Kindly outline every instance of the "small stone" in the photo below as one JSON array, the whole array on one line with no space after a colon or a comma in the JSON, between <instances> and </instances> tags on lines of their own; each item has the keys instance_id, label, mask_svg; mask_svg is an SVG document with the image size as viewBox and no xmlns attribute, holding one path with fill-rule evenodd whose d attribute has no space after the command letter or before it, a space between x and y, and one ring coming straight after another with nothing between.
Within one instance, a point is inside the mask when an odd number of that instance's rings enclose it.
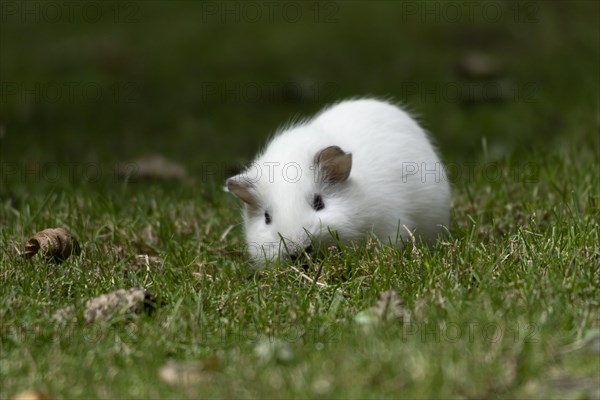
<instances>
[{"instance_id":1,"label":"small stone","mask_svg":"<svg viewBox=\"0 0 600 400\"><path fill-rule=\"evenodd\" d=\"M219 364L217 358L212 358L202 361L177 362L177 361L170 360L159 369L159 377L165 382L171 385L184 386L191 386L212 380L216 372L219 368Z\"/></svg>"},{"instance_id":2,"label":"small stone","mask_svg":"<svg viewBox=\"0 0 600 400\"><path fill-rule=\"evenodd\" d=\"M312 383L312 388L313 392L317 395L322 396L326 395L331 392L332 386L332 384L330 380L324 378L320 378L318 379Z\"/></svg>"},{"instance_id":3,"label":"small stone","mask_svg":"<svg viewBox=\"0 0 600 400\"><path fill-rule=\"evenodd\" d=\"M355 315L354 320L357 324L364 326L369 326L376 325L380 321L379 317L371 306L369 309L363 310L359 312Z\"/></svg>"},{"instance_id":4,"label":"small stone","mask_svg":"<svg viewBox=\"0 0 600 400\"><path fill-rule=\"evenodd\" d=\"M284 364L293 361L294 355L288 343L276 338L261 338L255 346L254 350L255 354L261 361L266 362L273 361Z\"/></svg>"}]
</instances>

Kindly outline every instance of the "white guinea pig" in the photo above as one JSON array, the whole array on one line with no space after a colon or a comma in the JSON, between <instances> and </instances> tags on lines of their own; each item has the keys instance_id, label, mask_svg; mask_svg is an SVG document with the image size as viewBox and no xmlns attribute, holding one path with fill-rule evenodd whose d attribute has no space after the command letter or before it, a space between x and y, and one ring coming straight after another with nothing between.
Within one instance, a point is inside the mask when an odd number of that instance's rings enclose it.
<instances>
[{"instance_id":1,"label":"white guinea pig","mask_svg":"<svg viewBox=\"0 0 600 400\"><path fill-rule=\"evenodd\" d=\"M340 241L346 243L360 241L372 233L382 242L398 246L414 235L431 244L449 223L450 205L450 189L444 168L425 132L405 111L388 102L372 99L355 99L341 102L327 108L312 118L282 129L275 135L266 148L244 172L227 180L226 185L229 191L245 202L244 212L245 234L250 257L260 266L278 258L288 256L294 258L301 253Z\"/></svg>"}]
</instances>

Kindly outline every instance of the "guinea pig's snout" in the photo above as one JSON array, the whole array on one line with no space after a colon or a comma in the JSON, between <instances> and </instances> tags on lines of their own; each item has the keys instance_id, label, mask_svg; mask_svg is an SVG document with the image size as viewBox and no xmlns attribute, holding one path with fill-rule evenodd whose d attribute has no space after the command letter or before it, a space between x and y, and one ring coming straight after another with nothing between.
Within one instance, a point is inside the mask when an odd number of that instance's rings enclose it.
<instances>
[{"instance_id":1,"label":"guinea pig's snout","mask_svg":"<svg viewBox=\"0 0 600 400\"><path fill-rule=\"evenodd\" d=\"M302 257L306 255L310 255L313 253L313 249L312 245L305 246L307 247L297 249L296 251L290 254L289 253L290 258L292 261L296 261Z\"/></svg>"}]
</instances>

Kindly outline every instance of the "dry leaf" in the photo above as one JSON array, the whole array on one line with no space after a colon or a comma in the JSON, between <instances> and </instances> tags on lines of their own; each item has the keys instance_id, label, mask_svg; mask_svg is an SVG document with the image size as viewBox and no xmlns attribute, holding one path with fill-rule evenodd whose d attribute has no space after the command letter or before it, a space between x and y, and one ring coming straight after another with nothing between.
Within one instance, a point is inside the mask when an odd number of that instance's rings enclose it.
<instances>
[{"instance_id":1,"label":"dry leaf","mask_svg":"<svg viewBox=\"0 0 600 400\"><path fill-rule=\"evenodd\" d=\"M144 313L151 314L159 304L156 297L150 292L144 289L138 288L132 288L127 290L122 289L90 299L86 303L86 307L84 313L85 322L90 323L100 320L118 317L129 317L136 314L140 314ZM77 320L75 305L70 305L66 307L58 310L52 315L51 320L56 323L63 324L74 322Z\"/></svg>"},{"instance_id":2,"label":"dry leaf","mask_svg":"<svg viewBox=\"0 0 600 400\"><path fill-rule=\"evenodd\" d=\"M397 318L403 318L406 314L403 301L394 290L389 290L380 293L378 297L378 301L374 307L375 314L379 316L383 320L387 320Z\"/></svg>"},{"instance_id":3,"label":"dry leaf","mask_svg":"<svg viewBox=\"0 0 600 400\"><path fill-rule=\"evenodd\" d=\"M120 178L138 180L150 179L184 179L187 175L187 171L182 165L169 160L160 155L150 155L129 162L117 164L116 173Z\"/></svg>"},{"instance_id":4,"label":"dry leaf","mask_svg":"<svg viewBox=\"0 0 600 400\"><path fill-rule=\"evenodd\" d=\"M37 233L29 238L25 246L25 250L21 255L30 258L39 253L49 260L54 260L58 262L64 261L71 255L78 256L81 252L80 246L76 238L63 228L50 228Z\"/></svg>"},{"instance_id":5,"label":"dry leaf","mask_svg":"<svg viewBox=\"0 0 600 400\"><path fill-rule=\"evenodd\" d=\"M190 386L205 382L212 380L219 367L219 363L217 358L210 358L204 361L184 362L178 362L171 360L159 369L159 377L165 382L172 385Z\"/></svg>"},{"instance_id":6,"label":"dry leaf","mask_svg":"<svg viewBox=\"0 0 600 400\"><path fill-rule=\"evenodd\" d=\"M140 254L134 256L131 261L126 263L124 266L125 269L133 270L137 270L144 269L148 271L159 269L161 269L163 265L163 261L160 257L151 255L144 254Z\"/></svg>"},{"instance_id":7,"label":"dry leaf","mask_svg":"<svg viewBox=\"0 0 600 400\"><path fill-rule=\"evenodd\" d=\"M52 400L52 397L44 393L37 390L28 390L20 392L13 397L13 400Z\"/></svg>"},{"instance_id":8,"label":"dry leaf","mask_svg":"<svg viewBox=\"0 0 600 400\"><path fill-rule=\"evenodd\" d=\"M111 317L145 313L151 314L157 306L157 300L155 296L147 290L139 288L132 288L127 290L123 289L96 297L87 301L84 316L85 321L89 323L93 322L99 319L105 319Z\"/></svg>"},{"instance_id":9,"label":"dry leaf","mask_svg":"<svg viewBox=\"0 0 600 400\"><path fill-rule=\"evenodd\" d=\"M57 311L52 315L51 320L58 324L66 324L70 323L75 322L76 318L75 313L75 309L73 305L71 305Z\"/></svg>"},{"instance_id":10,"label":"dry leaf","mask_svg":"<svg viewBox=\"0 0 600 400\"><path fill-rule=\"evenodd\" d=\"M502 71L499 65L491 55L477 52L472 52L464 55L457 66L458 73L470 79L490 79L495 78L501 75Z\"/></svg>"},{"instance_id":11,"label":"dry leaf","mask_svg":"<svg viewBox=\"0 0 600 400\"><path fill-rule=\"evenodd\" d=\"M355 322L366 327L370 328L378 325L381 321L385 321L395 319L401 319L406 324L410 319L410 315L409 311L405 309L403 301L394 290L389 290L380 293L377 302L374 306L357 313L354 318Z\"/></svg>"}]
</instances>

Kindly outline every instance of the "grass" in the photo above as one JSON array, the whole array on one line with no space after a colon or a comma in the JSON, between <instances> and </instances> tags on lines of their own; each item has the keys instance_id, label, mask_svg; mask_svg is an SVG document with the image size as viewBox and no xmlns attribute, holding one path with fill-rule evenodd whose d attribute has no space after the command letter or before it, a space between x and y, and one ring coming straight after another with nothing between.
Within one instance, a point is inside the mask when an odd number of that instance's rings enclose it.
<instances>
[{"instance_id":1,"label":"grass","mask_svg":"<svg viewBox=\"0 0 600 400\"><path fill-rule=\"evenodd\" d=\"M0 27L2 81L21 86L54 82L135 83L135 102L104 100L89 105L65 96L54 102L2 97L0 121L7 134L1 139L0 234L2 257L0 261L0 397L5 398L34 387L57 398L335 397L340 398L597 398L600 394L598 354L600 289L599 81L598 5L593 2L538 3L537 22L423 23L410 19L398 27L399 11L391 1L365 11L357 5L340 5L335 24L244 23L199 24L196 14L156 2L140 8L137 23L23 24L13 19ZM403 252L373 244L343 249L310 266L304 275L286 263L256 275L244 254L238 202L220 189L224 177L250 158L276 126L299 113L306 116L333 99L362 93L397 97L419 113L452 171L453 213L449 235L432 250L411 242ZM459 53L483 47L492 53L516 88L534 88L529 97L471 104L429 97L426 90L458 82L452 68ZM162 305L151 315L60 325L50 321L54 311L73 304L80 314L87 299L122 288L144 287L156 294ZM82 254L59 265L19 257L17 251L32 233L54 226L66 227L80 239ZM161 153L186 165L190 177L181 181L127 182L114 177L113 164L148 152ZM212 96L192 90L207 83L283 84L289 81L334 88L316 97L304 85L298 98L278 90L255 101L231 101L222 91ZM365 319L380 293L392 289L400 296L405 319ZM179 364L181 382L171 385L158 377L170 360ZM403 93L404 82L420 85L416 92ZM7 40L22 34L23 45ZM355 31L359 23L370 35Z\"/></svg>"},{"instance_id":2,"label":"grass","mask_svg":"<svg viewBox=\"0 0 600 400\"><path fill-rule=\"evenodd\" d=\"M33 386L62 397L291 397L320 396L353 397L482 397L591 396L597 392L597 355L587 347L571 351L572 343L589 336L598 339L599 271L597 188L588 185L598 178L593 155L584 151L574 164L573 155L543 155L554 167L526 173L534 180L526 187L510 178L511 166L502 164L502 190L496 190L475 170L471 194L456 190L452 234L433 251L410 244L403 254L387 247L348 249L325 259L318 287L286 265L254 276L246 260L236 252L242 245L239 231L220 239L227 226L238 221L237 209L224 192L208 192L194 185L134 185L117 192L99 195L90 190L25 197L19 207L5 202L2 211L4 245L2 313L2 372L5 394ZM84 299L127 287L146 287L167 303L154 314L130 322L116 321L91 326L81 322L66 327L52 324L49 316L58 309L73 303L81 309ZM83 255L58 266L35 259L25 262L13 250L29 233L50 226L66 226L83 242ZM210 360L217 365L202 385L174 387L156 380L159 368L168 360ZM396 289L412 317L408 323L394 320L366 326L356 321L357 315L375 304L379 292ZM161 260L147 268L132 257L138 254L156 255ZM558 191L558 181L567 174L573 177L571 190ZM565 393L559 384L566 379L577 383ZM267 344L267 356L256 349ZM306 274L314 277L317 271L311 268Z\"/></svg>"}]
</instances>

